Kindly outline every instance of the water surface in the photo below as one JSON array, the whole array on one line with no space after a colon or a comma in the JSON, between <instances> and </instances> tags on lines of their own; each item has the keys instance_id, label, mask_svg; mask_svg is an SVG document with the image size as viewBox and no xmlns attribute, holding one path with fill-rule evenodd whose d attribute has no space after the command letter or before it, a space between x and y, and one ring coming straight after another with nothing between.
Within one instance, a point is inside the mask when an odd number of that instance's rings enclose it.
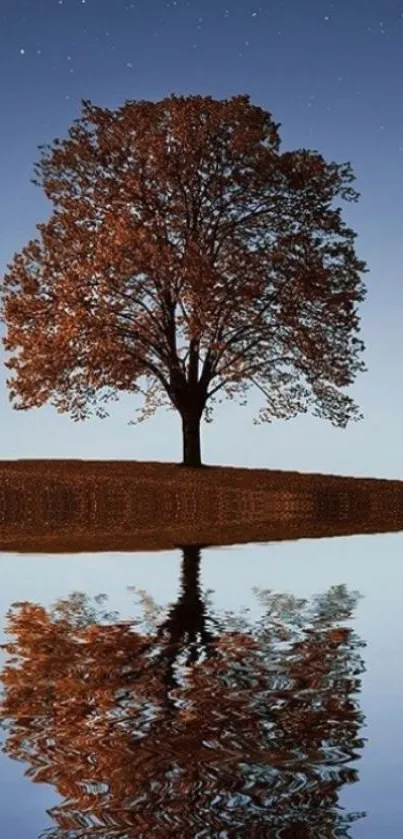
<instances>
[{"instance_id":1,"label":"water surface","mask_svg":"<svg viewBox=\"0 0 403 839\"><path fill-rule=\"evenodd\" d=\"M127 839L133 837L331 837L397 837L402 834L403 728L400 718L403 694L401 590L403 581L401 533L214 548L185 548L162 553L51 555L2 554L1 604L4 649L1 656L3 692L0 771L2 784L0 812L4 835L24 839L45 836L56 839Z\"/></svg>"}]
</instances>

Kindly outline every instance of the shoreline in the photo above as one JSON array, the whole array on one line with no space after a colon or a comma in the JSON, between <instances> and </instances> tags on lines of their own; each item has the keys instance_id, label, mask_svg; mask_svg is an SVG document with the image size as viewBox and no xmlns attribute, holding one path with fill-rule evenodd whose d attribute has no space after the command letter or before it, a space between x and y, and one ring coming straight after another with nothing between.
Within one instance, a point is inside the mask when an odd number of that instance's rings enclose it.
<instances>
[{"instance_id":1,"label":"shoreline","mask_svg":"<svg viewBox=\"0 0 403 839\"><path fill-rule=\"evenodd\" d=\"M217 466L196 469L165 462L135 461L31 460L0 461L0 550L28 553L57 553L103 551L170 550L181 544L223 545L396 531L403 530L403 481L310 473Z\"/></svg>"}]
</instances>

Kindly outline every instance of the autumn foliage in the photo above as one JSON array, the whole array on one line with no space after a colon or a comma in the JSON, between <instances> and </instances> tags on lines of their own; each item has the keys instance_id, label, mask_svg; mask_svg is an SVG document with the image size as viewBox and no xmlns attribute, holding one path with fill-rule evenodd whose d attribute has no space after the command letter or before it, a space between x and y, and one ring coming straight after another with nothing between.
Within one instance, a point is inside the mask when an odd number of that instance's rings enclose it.
<instances>
[{"instance_id":1,"label":"autumn foliage","mask_svg":"<svg viewBox=\"0 0 403 839\"><path fill-rule=\"evenodd\" d=\"M143 618L120 622L117 615L104 615L102 597L95 604L79 592L49 608L30 603L14 604L8 614L8 659L2 671L3 695L0 711L5 733L4 752L27 765L31 780L53 785L63 800L49 811L55 827L45 834L50 839L96 839L131 839L225 835L233 839L245 833L252 837L278 836L285 839L350 836L349 827L360 815L346 812L337 804L340 788L359 779L355 762L364 743L359 734L363 719L357 699L363 665L359 650L362 644L348 625L357 596L337 586L311 603L274 592L258 592L263 617L254 624L245 616L211 614L204 597L205 613L194 620L186 604L199 599L197 574L184 579L180 602L165 616L148 595L142 593ZM205 630L210 621L208 636L195 637L195 629Z\"/></svg>"},{"instance_id":2,"label":"autumn foliage","mask_svg":"<svg viewBox=\"0 0 403 839\"><path fill-rule=\"evenodd\" d=\"M268 112L251 104L247 95L216 101L210 96L171 96L159 102L128 101L115 111L84 102L82 116L71 126L67 138L42 147L42 157L36 168L36 180L54 206L48 221L37 225L39 235L15 255L4 278L2 313L6 327L5 350L13 355L6 363L15 376L7 381L13 406L21 410L50 403L76 420L95 414L108 416L104 404L122 392L145 395L142 419L164 404L179 412L182 420L184 464L201 466L200 419L212 419L212 407L217 397L244 398L253 385L265 396L259 419L288 418L308 410L341 426L360 415L351 397L342 392L363 369L357 307L366 293L361 277L366 265L354 253L354 232L343 222L339 200L356 201L351 164L328 163L319 152L302 149L280 153L279 127Z\"/></svg>"}]
</instances>

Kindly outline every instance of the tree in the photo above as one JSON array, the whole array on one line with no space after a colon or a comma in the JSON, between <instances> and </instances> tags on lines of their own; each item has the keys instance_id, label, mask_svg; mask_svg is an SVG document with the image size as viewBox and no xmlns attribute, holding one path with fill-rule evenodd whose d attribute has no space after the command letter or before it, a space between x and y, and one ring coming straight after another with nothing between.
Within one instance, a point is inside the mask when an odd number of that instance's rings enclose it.
<instances>
[{"instance_id":1,"label":"tree","mask_svg":"<svg viewBox=\"0 0 403 839\"><path fill-rule=\"evenodd\" d=\"M0 677L3 687L0 717L6 734L3 751L28 765L27 775L34 781L53 785L63 800L48 812L56 826L45 833L48 839L93 839L101 834L106 839L119 839L225 835L232 839L245 834L252 837L278 836L323 839L330 836L351 837L350 827L363 813L345 813L338 802L340 788L359 779L355 762L364 744L359 732L364 721L358 700L364 666L359 649L364 645L349 626L359 594L337 585L311 602L271 591L256 591L262 608L262 619L252 623L247 615L217 614L206 635L207 613L195 620L186 605L202 599L198 581L199 553L196 549L194 570L190 569L192 548L184 559L181 597L165 619L148 594L140 592L145 619L123 622L105 611L102 594L93 604L79 592L47 609L32 603L13 604L7 615L8 657ZM199 654L194 656L196 633L199 637ZM167 667L163 666L162 647L167 657Z\"/></svg>"},{"instance_id":2,"label":"tree","mask_svg":"<svg viewBox=\"0 0 403 839\"><path fill-rule=\"evenodd\" d=\"M367 269L354 250L355 233L344 222L336 200L357 201L351 165L327 162L319 152L302 149L280 153L279 126L268 112L252 104L246 94L219 101L210 97L173 95L159 102L128 101L115 111L83 101L82 116L73 123L66 139L42 146L34 183L43 188L54 209L47 222L36 225L40 235L15 255L4 278L2 314L6 325L5 350L15 354L5 364L16 376L6 382L14 409L38 408L49 399L59 412L69 412L74 420L109 414L101 404L118 397L118 391L142 394L146 399L137 421L143 420L163 404L179 412L182 421L184 465L201 466L200 425L202 415L210 422L215 398L242 396L254 385L265 395L266 403L255 422L292 417L311 408L314 414L342 427L361 416L351 397L343 391L365 367L359 358L365 344L355 336L360 328L356 305L366 297L361 275Z\"/></svg>"}]
</instances>

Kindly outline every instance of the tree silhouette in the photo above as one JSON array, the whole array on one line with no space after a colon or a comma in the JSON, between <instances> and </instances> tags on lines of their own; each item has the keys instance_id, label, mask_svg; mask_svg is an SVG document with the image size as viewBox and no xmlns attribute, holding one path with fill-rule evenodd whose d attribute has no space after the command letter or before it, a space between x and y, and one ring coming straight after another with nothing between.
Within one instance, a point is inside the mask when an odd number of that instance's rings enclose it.
<instances>
[{"instance_id":1,"label":"tree silhouette","mask_svg":"<svg viewBox=\"0 0 403 839\"><path fill-rule=\"evenodd\" d=\"M280 135L270 113L251 104L246 94L219 101L208 96L171 96L159 102L128 101L115 111L84 101L82 115L70 128L68 138L41 147L41 160L36 166L36 181L54 206L49 220L37 226L39 238L31 240L13 259L4 278L2 314L6 326L5 351L15 354L5 364L15 375L6 381L14 409L27 409L48 402L77 421L93 414L108 416L104 403L126 391L146 397L137 421L141 421L163 404L180 413L182 423L184 465L201 466L200 425L202 416L210 422L216 397L244 397L253 385L266 397L258 416L261 421L290 417L309 410L339 426L362 416L351 398L342 391L365 366L359 359L364 343L355 337L360 325L355 306L365 298L365 287L359 275L367 269L354 250L355 233L344 223L337 200L356 201L351 165L327 162L319 152L302 149L280 153Z\"/></svg>"},{"instance_id":2,"label":"tree silhouette","mask_svg":"<svg viewBox=\"0 0 403 839\"><path fill-rule=\"evenodd\" d=\"M246 614L216 614L206 634L206 612L194 622L191 610L184 608L184 584L178 604L164 618L150 597L140 592L144 618L123 622L103 611L102 595L95 604L79 592L47 609L31 603L14 604L9 611L7 631L13 639L4 645L9 657L2 672L3 692L1 715L6 735L3 749L9 756L27 763L32 781L54 784L63 801L48 811L56 826L46 833L47 839L141 839L145 837L222 836L281 837L326 839L333 835L350 837L349 827L362 813L345 813L337 802L341 786L358 780L357 770L350 765L364 744L358 733L364 720L357 701L363 664L358 650L363 645L348 626L358 595L339 585L311 602L256 589L263 616L253 624ZM160 656L162 642L175 648L175 678L168 683ZM191 650L197 635L200 641L198 657Z\"/></svg>"}]
</instances>

